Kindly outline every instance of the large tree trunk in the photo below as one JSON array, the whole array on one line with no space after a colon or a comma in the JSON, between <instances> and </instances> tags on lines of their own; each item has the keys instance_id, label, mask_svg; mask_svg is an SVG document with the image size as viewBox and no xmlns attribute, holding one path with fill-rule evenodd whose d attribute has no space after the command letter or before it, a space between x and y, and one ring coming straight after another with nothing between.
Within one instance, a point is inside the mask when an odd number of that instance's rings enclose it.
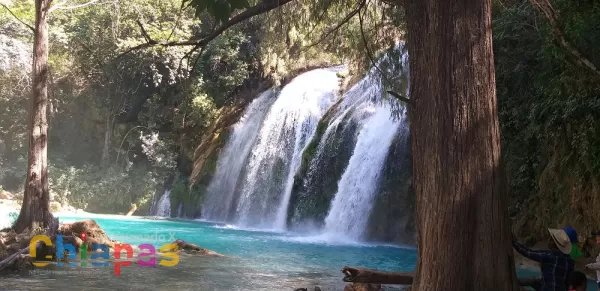
<instances>
[{"instance_id":1,"label":"large tree trunk","mask_svg":"<svg viewBox=\"0 0 600 291\"><path fill-rule=\"evenodd\" d=\"M48 227L52 224L53 218L49 210L49 194L47 168L47 118L46 114L48 99L47 90L48 74L48 29L47 18L51 0L35 0L35 15L36 15L34 36L33 77L32 108L30 113L28 165L25 187L24 198L20 213L14 227L16 231L20 232L27 228Z\"/></svg>"},{"instance_id":2,"label":"large tree trunk","mask_svg":"<svg viewBox=\"0 0 600 291\"><path fill-rule=\"evenodd\" d=\"M491 0L470 0L456 1L420 0L407 2L408 36L411 83L410 119L412 138L414 185L416 193L418 236L418 263L413 290L518 290L510 242L510 233L506 207L507 194L504 189L500 161L500 138L496 100L491 23Z\"/></svg>"}]
</instances>

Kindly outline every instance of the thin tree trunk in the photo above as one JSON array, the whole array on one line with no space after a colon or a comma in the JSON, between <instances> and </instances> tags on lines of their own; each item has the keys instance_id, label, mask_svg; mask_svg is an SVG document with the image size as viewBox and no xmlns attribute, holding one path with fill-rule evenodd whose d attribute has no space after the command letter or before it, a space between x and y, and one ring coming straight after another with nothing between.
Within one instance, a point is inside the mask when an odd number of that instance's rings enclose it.
<instances>
[{"instance_id":1,"label":"thin tree trunk","mask_svg":"<svg viewBox=\"0 0 600 291\"><path fill-rule=\"evenodd\" d=\"M491 16L491 0L471 0L455 1L421 0L407 1L408 41L410 60L411 91L410 117L413 160L413 181L416 193L418 237L418 262L413 290L518 290L510 242L506 192L504 188L500 159L500 137L498 120L492 45Z\"/></svg>"},{"instance_id":2,"label":"thin tree trunk","mask_svg":"<svg viewBox=\"0 0 600 291\"><path fill-rule=\"evenodd\" d=\"M112 138L113 120L112 116L114 115L110 111L107 115L105 125L105 133L103 147L101 160L103 167L107 167L109 163L110 157L110 149L112 142Z\"/></svg>"},{"instance_id":3,"label":"thin tree trunk","mask_svg":"<svg viewBox=\"0 0 600 291\"><path fill-rule=\"evenodd\" d=\"M48 73L48 30L47 17L51 0L35 0L35 15L36 15L34 36L33 77L32 105L30 115L28 165L25 186L24 198L20 213L14 227L16 231L20 232L27 228L31 229L39 227L49 227L53 221L53 217L49 210L49 194L47 168L47 110L48 96L47 91Z\"/></svg>"}]
</instances>

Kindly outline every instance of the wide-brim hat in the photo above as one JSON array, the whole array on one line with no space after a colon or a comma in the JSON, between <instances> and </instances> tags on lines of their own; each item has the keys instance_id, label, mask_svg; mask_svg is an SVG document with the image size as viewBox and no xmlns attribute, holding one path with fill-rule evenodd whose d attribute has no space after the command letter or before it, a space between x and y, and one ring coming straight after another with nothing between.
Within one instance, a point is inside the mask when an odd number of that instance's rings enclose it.
<instances>
[{"instance_id":1,"label":"wide-brim hat","mask_svg":"<svg viewBox=\"0 0 600 291\"><path fill-rule=\"evenodd\" d=\"M571 252L573 247L570 239L567 233L562 229L551 229L549 228L548 230L554 242L560 251L565 254L569 255Z\"/></svg>"}]
</instances>

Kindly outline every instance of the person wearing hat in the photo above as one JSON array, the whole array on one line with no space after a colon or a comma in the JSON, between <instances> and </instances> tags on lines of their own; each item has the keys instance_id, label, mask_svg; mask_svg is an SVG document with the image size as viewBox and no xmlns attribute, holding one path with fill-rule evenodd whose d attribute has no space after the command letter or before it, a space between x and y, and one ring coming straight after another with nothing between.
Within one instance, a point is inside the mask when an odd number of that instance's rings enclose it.
<instances>
[{"instance_id":1,"label":"person wearing hat","mask_svg":"<svg viewBox=\"0 0 600 291\"><path fill-rule=\"evenodd\" d=\"M575 229L571 226L567 226L563 228L564 231L567 235L572 244L572 249L569 255L570 255L573 260L576 261L583 256L582 250L580 248L578 244L579 243L578 236L578 235Z\"/></svg>"},{"instance_id":2,"label":"person wearing hat","mask_svg":"<svg viewBox=\"0 0 600 291\"><path fill-rule=\"evenodd\" d=\"M591 270L595 270L596 272L597 279L596 280L597 283L599 288L600 288L600 253L596 259L596 262L594 263L587 264L586 267L587 268ZM600 231L595 231L597 232L593 232L592 234L595 238L596 244L600 246Z\"/></svg>"},{"instance_id":3,"label":"person wearing hat","mask_svg":"<svg viewBox=\"0 0 600 291\"><path fill-rule=\"evenodd\" d=\"M513 240L513 246L515 250L525 257L540 263L542 274L541 286L536 290L546 291L562 291L567 290L567 282L569 274L574 270L574 262L570 255L573 248L572 242L567 233L564 229L548 229L551 238L548 245L549 250L533 250Z\"/></svg>"}]
</instances>

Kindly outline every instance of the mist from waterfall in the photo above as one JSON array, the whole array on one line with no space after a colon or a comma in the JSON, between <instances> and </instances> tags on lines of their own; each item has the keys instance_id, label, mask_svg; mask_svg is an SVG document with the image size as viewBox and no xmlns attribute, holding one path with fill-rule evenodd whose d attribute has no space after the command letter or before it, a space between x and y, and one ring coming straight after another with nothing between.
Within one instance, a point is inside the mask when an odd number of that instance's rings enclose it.
<instances>
[{"instance_id":1,"label":"mist from waterfall","mask_svg":"<svg viewBox=\"0 0 600 291\"><path fill-rule=\"evenodd\" d=\"M216 171L207 189L205 201L203 205L202 217L209 220L220 221L226 221L233 215L232 210L237 183L250 153L258 135L259 130L268 111L278 93L276 90L270 89L261 94L249 104L241 118L233 127L229 139L224 148L219 155L217 164Z\"/></svg>"}]
</instances>

